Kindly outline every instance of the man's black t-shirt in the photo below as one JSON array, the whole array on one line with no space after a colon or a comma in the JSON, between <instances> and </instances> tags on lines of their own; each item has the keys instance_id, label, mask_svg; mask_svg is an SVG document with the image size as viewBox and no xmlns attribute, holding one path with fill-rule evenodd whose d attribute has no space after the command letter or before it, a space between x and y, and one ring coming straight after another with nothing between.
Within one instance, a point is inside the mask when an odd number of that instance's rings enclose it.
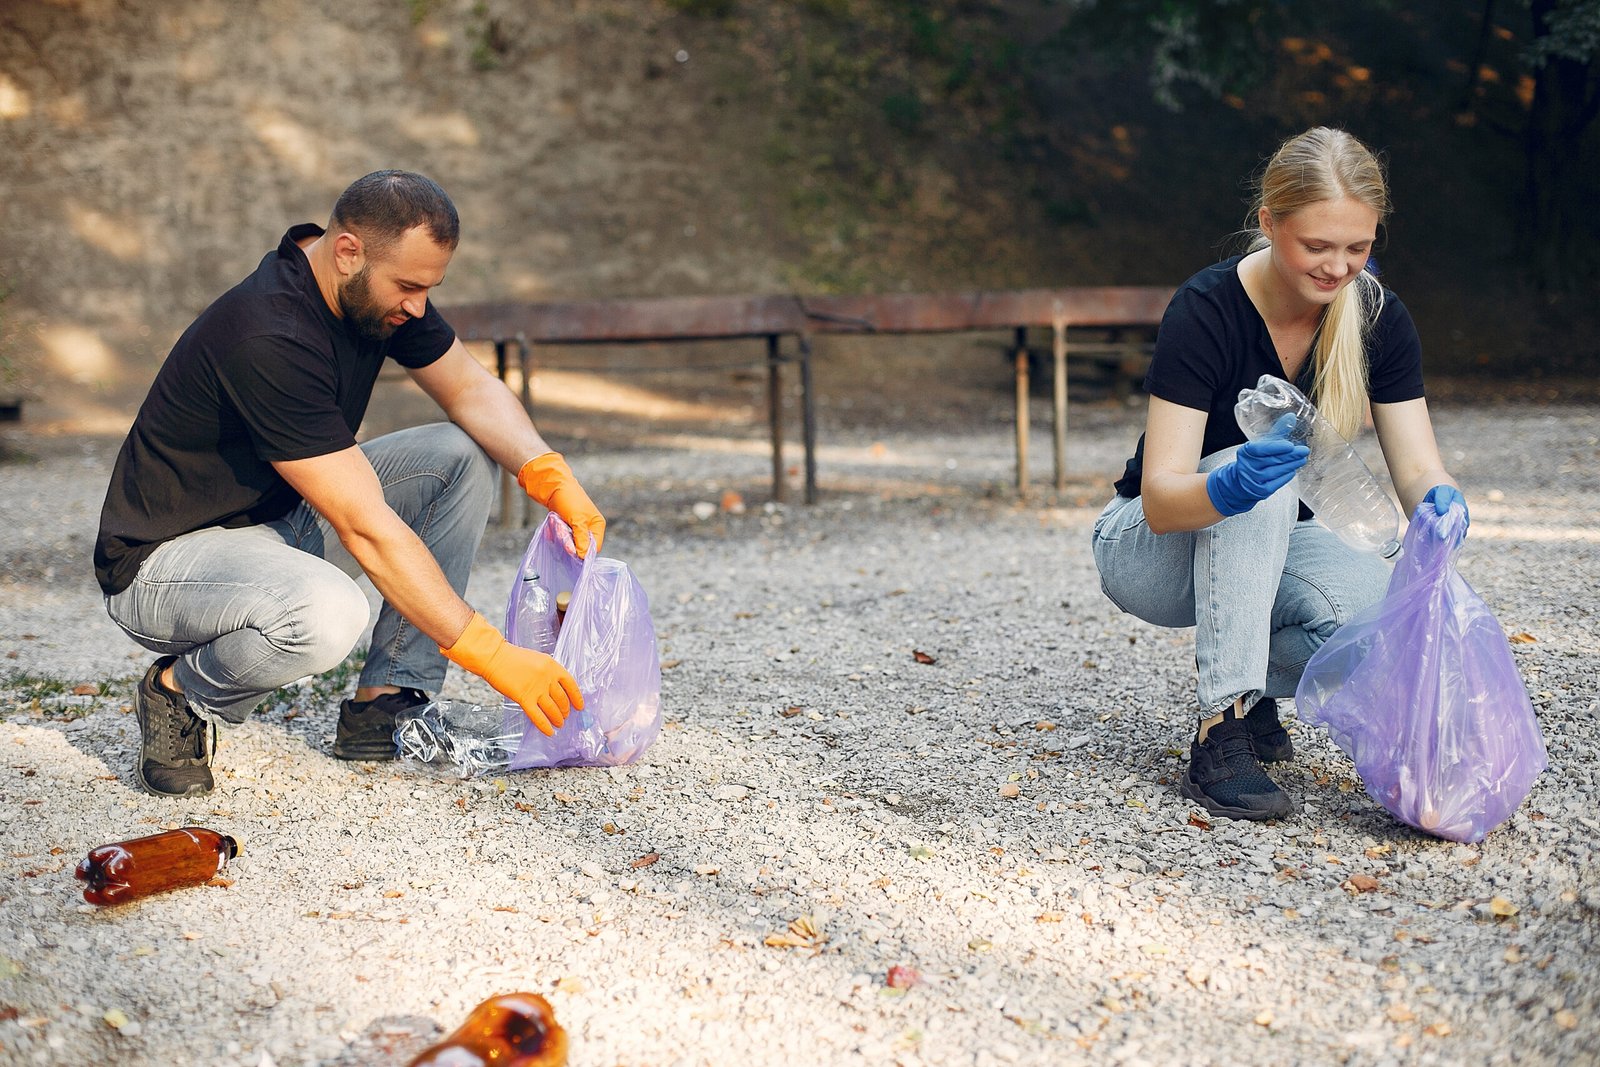
<instances>
[{"instance_id":1,"label":"man's black t-shirt","mask_svg":"<svg viewBox=\"0 0 1600 1067\"><path fill-rule=\"evenodd\" d=\"M319 226L304 224L291 228L252 274L209 306L182 335L162 366L119 453L104 503L95 553L96 578L108 596L130 585L142 561L163 542L197 529L253 525L282 517L300 502L298 494L276 472L270 462L312 458L352 446L385 357L409 369L426 366L442 357L456 334L429 302L424 317L408 321L383 342L362 336L328 308L299 241L322 234Z\"/></svg>"},{"instance_id":2,"label":"man's black t-shirt","mask_svg":"<svg viewBox=\"0 0 1600 1067\"><path fill-rule=\"evenodd\" d=\"M1233 412L1240 390L1254 387L1263 373L1282 378L1284 369L1263 319L1247 295L1238 274L1239 255L1198 272L1176 292L1163 317L1144 387L1149 395L1208 413L1201 452L1203 457L1247 441ZM1408 311L1393 293L1386 289L1383 307L1365 342L1368 367L1368 397L1374 403L1397 403L1423 397L1420 339ZM1135 453L1114 488L1121 497L1134 498L1141 493L1144 438L1141 434ZM1295 386L1310 394L1312 366L1308 358ZM1302 506L1302 518L1311 514Z\"/></svg>"}]
</instances>

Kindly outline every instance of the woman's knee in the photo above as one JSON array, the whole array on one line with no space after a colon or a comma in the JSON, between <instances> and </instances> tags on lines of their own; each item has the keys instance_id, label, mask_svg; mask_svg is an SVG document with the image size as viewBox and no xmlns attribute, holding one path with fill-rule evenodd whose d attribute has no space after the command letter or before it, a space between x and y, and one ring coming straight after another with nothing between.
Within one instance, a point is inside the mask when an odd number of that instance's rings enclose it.
<instances>
[{"instance_id":1,"label":"woman's knee","mask_svg":"<svg viewBox=\"0 0 1600 1067\"><path fill-rule=\"evenodd\" d=\"M1335 573L1309 575L1291 570L1286 572L1280 591L1286 597L1283 606L1290 617L1282 621L1302 628L1319 645L1358 614L1379 602L1386 593L1389 576L1388 568L1378 557L1363 553L1351 553L1350 559Z\"/></svg>"}]
</instances>

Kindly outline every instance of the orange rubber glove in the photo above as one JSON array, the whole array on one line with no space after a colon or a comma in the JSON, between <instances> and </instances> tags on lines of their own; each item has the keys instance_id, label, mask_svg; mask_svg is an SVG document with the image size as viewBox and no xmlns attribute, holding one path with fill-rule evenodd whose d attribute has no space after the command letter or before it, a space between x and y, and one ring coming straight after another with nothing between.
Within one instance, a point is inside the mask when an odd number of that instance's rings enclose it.
<instances>
[{"instance_id":1,"label":"orange rubber glove","mask_svg":"<svg viewBox=\"0 0 1600 1067\"><path fill-rule=\"evenodd\" d=\"M603 543L605 521L560 454L552 451L531 459L520 468L517 481L529 497L557 515L571 527L578 557L582 558L587 554L589 537L593 536L597 553Z\"/></svg>"},{"instance_id":2,"label":"orange rubber glove","mask_svg":"<svg viewBox=\"0 0 1600 1067\"><path fill-rule=\"evenodd\" d=\"M549 737L563 724L572 708L583 709L584 703L575 679L552 656L510 643L478 613L474 614L466 629L451 647L439 649L448 659L485 680L499 692L519 705L536 728Z\"/></svg>"}]
</instances>

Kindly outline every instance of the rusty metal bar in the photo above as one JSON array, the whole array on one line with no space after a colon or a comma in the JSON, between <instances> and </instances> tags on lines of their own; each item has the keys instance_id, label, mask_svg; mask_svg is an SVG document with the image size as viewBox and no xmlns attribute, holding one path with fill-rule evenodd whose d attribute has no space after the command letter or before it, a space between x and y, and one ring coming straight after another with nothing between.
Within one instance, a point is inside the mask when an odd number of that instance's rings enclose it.
<instances>
[{"instance_id":1,"label":"rusty metal bar","mask_svg":"<svg viewBox=\"0 0 1600 1067\"><path fill-rule=\"evenodd\" d=\"M782 503L786 496L786 480L784 476L783 451L782 402L782 377L779 334L769 334L766 339L768 378L768 407L770 438L772 454L772 500Z\"/></svg>"},{"instance_id":2,"label":"rusty metal bar","mask_svg":"<svg viewBox=\"0 0 1600 1067\"><path fill-rule=\"evenodd\" d=\"M512 490L517 486L511 474L502 469L500 476L500 506L497 526L506 527L511 524ZM508 372L508 341L497 336L493 342L494 346L497 377L504 383Z\"/></svg>"},{"instance_id":3,"label":"rusty metal bar","mask_svg":"<svg viewBox=\"0 0 1600 1067\"><path fill-rule=\"evenodd\" d=\"M1015 431L1016 435L1016 486L1019 497L1026 497L1028 490L1029 398L1029 372L1026 327L1015 328L1015 347L1014 352L1016 387Z\"/></svg>"},{"instance_id":4,"label":"rusty metal bar","mask_svg":"<svg viewBox=\"0 0 1600 1067\"><path fill-rule=\"evenodd\" d=\"M812 350L809 335L803 332L798 335L800 358L803 448L804 454L804 503L810 505L815 503L817 494L816 477L816 424L812 367Z\"/></svg>"},{"instance_id":5,"label":"rusty metal bar","mask_svg":"<svg viewBox=\"0 0 1600 1067\"><path fill-rule=\"evenodd\" d=\"M1053 415L1055 488L1059 493L1066 487L1066 447L1068 408L1067 356L1067 332L1068 320L1063 305L1058 300L1054 306L1052 329L1053 373Z\"/></svg>"},{"instance_id":6,"label":"rusty metal bar","mask_svg":"<svg viewBox=\"0 0 1600 1067\"><path fill-rule=\"evenodd\" d=\"M522 335L537 344L575 344L756 338L799 331L805 323L796 298L789 296L762 296L758 297L701 297L544 303L482 303L443 308L443 314L458 334L469 340Z\"/></svg>"},{"instance_id":7,"label":"rusty metal bar","mask_svg":"<svg viewBox=\"0 0 1600 1067\"><path fill-rule=\"evenodd\" d=\"M520 400L531 422L534 414L534 407L531 382L532 378L532 357L531 346L525 334L519 333L516 338L520 379ZM521 501L520 509L522 517L521 526L531 526L533 503L525 494L519 493Z\"/></svg>"},{"instance_id":8,"label":"rusty metal bar","mask_svg":"<svg viewBox=\"0 0 1600 1067\"><path fill-rule=\"evenodd\" d=\"M1074 325L1089 326L1158 323L1174 290L1165 288L1109 286L987 292L810 296L800 299L811 330L818 333L890 333L955 332L990 328L1005 329L1026 326L1049 327L1054 320L1055 305L1059 302Z\"/></svg>"}]
</instances>

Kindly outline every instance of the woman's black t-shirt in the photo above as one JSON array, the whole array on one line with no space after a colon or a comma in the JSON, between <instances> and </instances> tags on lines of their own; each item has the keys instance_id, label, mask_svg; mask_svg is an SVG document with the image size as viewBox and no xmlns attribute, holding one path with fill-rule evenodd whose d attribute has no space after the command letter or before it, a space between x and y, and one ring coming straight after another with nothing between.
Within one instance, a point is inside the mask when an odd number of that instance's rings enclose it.
<instances>
[{"instance_id":1,"label":"woman's black t-shirt","mask_svg":"<svg viewBox=\"0 0 1600 1067\"><path fill-rule=\"evenodd\" d=\"M1241 255L1202 270L1178 288L1163 317L1144 388L1149 395L1207 413L1201 454L1205 456L1247 441L1233 414L1239 391L1254 387L1262 374L1284 377L1284 370L1263 319L1245 292L1237 270ZM1374 403L1399 403L1424 396L1420 341L1412 319L1399 298L1385 288L1383 306L1366 340L1369 400ZM1119 496L1131 498L1141 494L1144 438L1141 434L1135 453L1114 488ZM1308 358L1296 386L1309 395L1312 366Z\"/></svg>"},{"instance_id":2,"label":"woman's black t-shirt","mask_svg":"<svg viewBox=\"0 0 1600 1067\"><path fill-rule=\"evenodd\" d=\"M105 500L95 552L96 577L107 596L130 585L142 561L163 542L200 528L248 526L280 518L301 500L270 463L326 455L352 446L385 358L408 368L425 367L444 355L456 334L429 302L424 316L405 323L383 342L362 336L329 309L298 241L321 234L321 227L305 224L291 228L250 276L215 301L183 334L163 364L119 453Z\"/></svg>"}]
</instances>

